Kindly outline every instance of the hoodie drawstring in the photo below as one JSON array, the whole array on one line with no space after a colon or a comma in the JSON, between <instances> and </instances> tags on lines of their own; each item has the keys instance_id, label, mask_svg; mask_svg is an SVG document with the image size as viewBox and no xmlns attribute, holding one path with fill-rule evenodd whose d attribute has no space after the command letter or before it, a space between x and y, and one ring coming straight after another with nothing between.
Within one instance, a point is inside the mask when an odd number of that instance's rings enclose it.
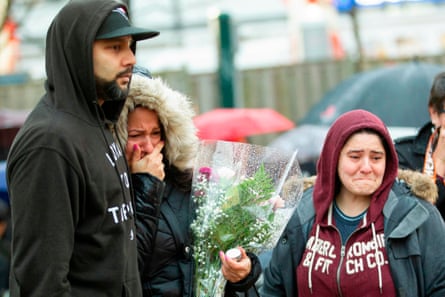
<instances>
[{"instance_id":1,"label":"hoodie drawstring","mask_svg":"<svg viewBox=\"0 0 445 297\"><path fill-rule=\"evenodd\" d=\"M373 238L375 245L375 257L377 265L378 272L379 284L380 293L382 296L382 275L381 266L378 260L378 244L377 239L374 222L372 222L371 225L372 230Z\"/></svg>"},{"instance_id":2,"label":"hoodie drawstring","mask_svg":"<svg viewBox=\"0 0 445 297\"><path fill-rule=\"evenodd\" d=\"M315 257L315 251L311 258L308 271L308 286L311 294L312 296L312 270ZM316 227L315 239L314 243L316 246L319 236L320 225L318 223Z\"/></svg>"}]
</instances>

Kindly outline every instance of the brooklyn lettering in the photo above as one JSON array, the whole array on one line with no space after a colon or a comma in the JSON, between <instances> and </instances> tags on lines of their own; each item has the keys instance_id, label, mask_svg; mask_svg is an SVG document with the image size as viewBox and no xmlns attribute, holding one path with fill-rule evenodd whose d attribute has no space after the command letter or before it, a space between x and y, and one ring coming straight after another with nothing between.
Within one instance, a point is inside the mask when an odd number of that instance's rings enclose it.
<instances>
[{"instance_id":1,"label":"brooklyn lettering","mask_svg":"<svg viewBox=\"0 0 445 297\"><path fill-rule=\"evenodd\" d=\"M126 188L130 188L130 184L129 180L128 175L125 171L124 173L120 174L120 177L122 182Z\"/></svg>"},{"instance_id":2,"label":"brooklyn lettering","mask_svg":"<svg viewBox=\"0 0 445 297\"><path fill-rule=\"evenodd\" d=\"M129 203L124 203L120 206L116 206L108 208L108 212L112 215L114 223L118 224L119 223L126 221L130 219L128 216L133 214L133 208L131 202Z\"/></svg>"},{"instance_id":3,"label":"brooklyn lettering","mask_svg":"<svg viewBox=\"0 0 445 297\"><path fill-rule=\"evenodd\" d=\"M112 152L112 156L111 157L109 153L106 153L106 156L109 161L114 168L115 166L115 161L116 161L121 157L123 156L122 153L121 149L119 147L116 143L112 143L109 147L111 152Z\"/></svg>"}]
</instances>

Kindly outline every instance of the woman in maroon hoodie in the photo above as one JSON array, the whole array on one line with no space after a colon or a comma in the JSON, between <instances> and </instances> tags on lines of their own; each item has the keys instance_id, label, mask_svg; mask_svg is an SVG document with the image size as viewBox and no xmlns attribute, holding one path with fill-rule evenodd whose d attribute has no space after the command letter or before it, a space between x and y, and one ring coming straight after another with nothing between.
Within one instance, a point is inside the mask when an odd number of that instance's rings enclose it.
<instances>
[{"instance_id":1,"label":"woman in maroon hoodie","mask_svg":"<svg viewBox=\"0 0 445 297\"><path fill-rule=\"evenodd\" d=\"M417 172L398 172L398 160L392 140L383 122L373 114L363 110L354 110L341 115L328 132L317 166L318 173L314 186L305 191L300 203L273 251L271 259L263 274L264 283L260 291L262 297L328 296L393 297L445 296L445 225L438 211L431 202L437 195L434 182ZM429 201L419 199L420 194Z\"/></svg>"}]
</instances>

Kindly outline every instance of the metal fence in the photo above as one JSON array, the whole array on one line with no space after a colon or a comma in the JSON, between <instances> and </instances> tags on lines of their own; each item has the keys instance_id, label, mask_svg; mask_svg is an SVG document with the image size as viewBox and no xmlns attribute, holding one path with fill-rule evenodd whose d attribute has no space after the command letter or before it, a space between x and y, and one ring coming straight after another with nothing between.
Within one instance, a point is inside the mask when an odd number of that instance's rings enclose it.
<instances>
[{"instance_id":1,"label":"metal fence","mask_svg":"<svg viewBox=\"0 0 445 297\"><path fill-rule=\"evenodd\" d=\"M350 60L324 61L246 70L238 71L236 82L237 90L236 107L268 107L273 108L296 122L303 117L311 106L318 102L325 93L341 81L357 72L359 68L355 62ZM162 77L171 87L182 92L191 98L195 104L198 113L204 112L220 106L218 83L216 73L197 74L190 74L185 71L174 72L154 73L153 75ZM33 107L44 92L43 81L39 80L25 83L0 86L0 109L6 108L15 109L29 109ZM407 61L407 59L399 59L397 60L383 60L367 61L361 66L360 70L368 70L382 65ZM445 64L445 55L437 56L417 57L418 61L440 64Z\"/></svg>"}]
</instances>

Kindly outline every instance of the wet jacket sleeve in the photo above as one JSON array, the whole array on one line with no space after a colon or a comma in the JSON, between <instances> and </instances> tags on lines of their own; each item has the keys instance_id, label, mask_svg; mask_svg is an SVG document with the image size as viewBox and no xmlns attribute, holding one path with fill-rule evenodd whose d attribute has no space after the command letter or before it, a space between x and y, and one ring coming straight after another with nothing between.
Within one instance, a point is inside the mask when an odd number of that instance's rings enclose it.
<instances>
[{"instance_id":1,"label":"wet jacket sleeve","mask_svg":"<svg viewBox=\"0 0 445 297\"><path fill-rule=\"evenodd\" d=\"M407 296L426 297L434 297L445 296L445 259L443 249L438 247L445 247L445 224L438 211L434 206L427 202L421 201L423 208L427 210L428 214L426 220L413 232L406 237L398 240L394 239L391 243L391 254L390 263L395 284L403 289ZM413 218L419 220L420 215L417 212Z\"/></svg>"},{"instance_id":2,"label":"wet jacket sleeve","mask_svg":"<svg viewBox=\"0 0 445 297\"><path fill-rule=\"evenodd\" d=\"M430 215L428 219L418 232L419 240L422 246L422 256L420 257L422 261L422 267L424 267L425 285L425 296L436 297L445 296L445 259L443 249L442 249L445 245L445 223L436 208L426 203L425 204L429 207ZM438 250L437 247L443 247Z\"/></svg>"},{"instance_id":3,"label":"wet jacket sleeve","mask_svg":"<svg viewBox=\"0 0 445 297\"><path fill-rule=\"evenodd\" d=\"M394 208L391 212L385 211L390 216L386 218L385 235L387 239L386 247L393 280L398 296L419 297L445 296L445 259L443 249L437 248L445 245L445 224L435 206L422 199L410 197L403 197L407 195L406 190L407 186L399 183L398 187L393 186L393 192L397 195L390 195L387 204Z\"/></svg>"},{"instance_id":4,"label":"wet jacket sleeve","mask_svg":"<svg viewBox=\"0 0 445 297\"><path fill-rule=\"evenodd\" d=\"M288 242L283 243L281 240L273 250L272 257L267 267L264 268L263 279L264 281L260 291L262 297L282 297L297 296L295 281L295 272L293 268L293 260Z\"/></svg>"},{"instance_id":5,"label":"wet jacket sleeve","mask_svg":"<svg viewBox=\"0 0 445 297\"><path fill-rule=\"evenodd\" d=\"M160 207L165 187L164 183L152 175L141 173L137 174L132 174L132 180L136 202L136 220L137 234L138 256L138 264L140 273L144 271L145 265L149 260L151 256L158 225L160 211Z\"/></svg>"},{"instance_id":6,"label":"wet jacket sleeve","mask_svg":"<svg viewBox=\"0 0 445 297\"><path fill-rule=\"evenodd\" d=\"M235 297L239 296L250 297L259 297L259 293L255 287L255 283L258 279L260 275L262 270L260 262L257 256L253 253L247 252L247 254L250 259L252 264L252 268L248 276L244 279L237 283L233 283L228 281L225 288L225 292L224 297Z\"/></svg>"},{"instance_id":7,"label":"wet jacket sleeve","mask_svg":"<svg viewBox=\"0 0 445 297\"><path fill-rule=\"evenodd\" d=\"M13 243L13 264L11 268L10 284L11 296L59 296L64 297L71 296L71 285L67 278L74 246L75 226L78 219L78 208L79 186L82 182L81 178L65 159L55 152L40 150L24 156L12 164L9 164L8 175L10 195L12 207Z\"/></svg>"}]
</instances>

